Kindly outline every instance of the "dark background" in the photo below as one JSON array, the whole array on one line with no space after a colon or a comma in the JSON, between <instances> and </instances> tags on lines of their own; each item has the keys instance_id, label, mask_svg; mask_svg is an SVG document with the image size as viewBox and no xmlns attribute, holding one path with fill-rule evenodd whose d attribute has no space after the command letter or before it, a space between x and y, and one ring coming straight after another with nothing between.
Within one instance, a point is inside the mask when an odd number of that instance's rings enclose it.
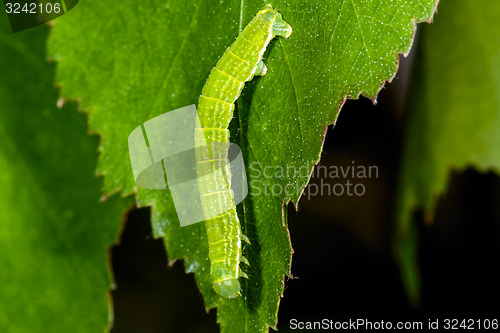
<instances>
[{"instance_id":1,"label":"dark background","mask_svg":"<svg viewBox=\"0 0 500 333\"><path fill-rule=\"evenodd\" d=\"M411 307L406 297L392 252L392 236L394 232L395 191L401 153L405 103L412 98L406 94L412 71L412 58L403 59L397 78L382 91L376 106L366 98L346 103L334 129L330 128L327 135L321 165L373 165L378 167L380 177L364 180L366 192L363 196L318 196L300 199L298 212L289 205L289 227L294 250L292 272L295 278L286 280L284 297L281 302L278 327L280 332L288 331L290 318L302 321L318 321L324 318L340 321L361 318L377 321L427 320L436 318L477 319L498 319L500 312L500 244L500 179L492 173L482 174L472 170L452 174L448 191L439 201L434 223L429 226L423 225L421 212L415 212L414 219L419 231L419 260L422 277L422 291L420 307ZM178 261L172 267L168 267L162 241L153 239L150 227L149 209L133 210L128 216L120 245L112 248L112 262L117 289L112 293L115 312L115 326L112 333L201 332L218 332L214 310L207 314L192 274L185 274L182 261ZM313 178L312 183L320 181Z\"/></svg>"}]
</instances>

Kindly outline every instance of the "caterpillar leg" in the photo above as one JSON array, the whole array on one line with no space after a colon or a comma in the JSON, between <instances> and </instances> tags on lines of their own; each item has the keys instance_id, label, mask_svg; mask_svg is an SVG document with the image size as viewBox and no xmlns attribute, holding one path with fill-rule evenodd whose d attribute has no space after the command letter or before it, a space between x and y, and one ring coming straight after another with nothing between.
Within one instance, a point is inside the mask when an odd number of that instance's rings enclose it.
<instances>
[{"instance_id":1,"label":"caterpillar leg","mask_svg":"<svg viewBox=\"0 0 500 333\"><path fill-rule=\"evenodd\" d=\"M241 237L242 241L243 241L249 245L251 245L251 243L249 239L246 235L242 234Z\"/></svg>"},{"instance_id":2,"label":"caterpillar leg","mask_svg":"<svg viewBox=\"0 0 500 333\"><path fill-rule=\"evenodd\" d=\"M250 264L247 258L243 256L241 258L241 263L243 263L247 265L248 266L250 266Z\"/></svg>"},{"instance_id":3,"label":"caterpillar leg","mask_svg":"<svg viewBox=\"0 0 500 333\"><path fill-rule=\"evenodd\" d=\"M267 71L267 67L263 61L262 60L257 64L257 68L254 75L257 76L262 76L266 75Z\"/></svg>"}]
</instances>

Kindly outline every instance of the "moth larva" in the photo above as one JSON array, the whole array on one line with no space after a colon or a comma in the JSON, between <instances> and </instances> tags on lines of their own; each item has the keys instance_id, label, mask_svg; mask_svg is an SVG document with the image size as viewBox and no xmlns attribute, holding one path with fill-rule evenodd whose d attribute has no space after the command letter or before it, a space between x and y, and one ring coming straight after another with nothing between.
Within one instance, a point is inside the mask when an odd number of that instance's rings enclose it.
<instances>
[{"instance_id":1,"label":"moth larva","mask_svg":"<svg viewBox=\"0 0 500 333\"><path fill-rule=\"evenodd\" d=\"M209 183L200 179L198 183L202 206L205 212L215 207L222 201L233 198L234 194L230 187L231 177L227 155L229 144L229 133L228 126L232 117L235 102L242 90L246 81L250 81L256 75L262 76L266 74L267 69L261 58L267 46L272 39L277 36L288 38L292 32L292 28L283 20L280 13L273 9L271 5L265 5L239 35L233 44L228 47L211 72L199 98L197 111L200 122L195 130L195 144L200 145L205 141L207 149L196 151L196 166L198 175L204 175L210 172L216 172L215 181ZM239 277L246 277L239 267L240 262L249 263L241 254L241 240L247 239L242 233L234 202L231 208L224 213L205 220L211 266L210 275L214 290L223 297L232 298L240 295L240 288Z\"/></svg>"}]
</instances>

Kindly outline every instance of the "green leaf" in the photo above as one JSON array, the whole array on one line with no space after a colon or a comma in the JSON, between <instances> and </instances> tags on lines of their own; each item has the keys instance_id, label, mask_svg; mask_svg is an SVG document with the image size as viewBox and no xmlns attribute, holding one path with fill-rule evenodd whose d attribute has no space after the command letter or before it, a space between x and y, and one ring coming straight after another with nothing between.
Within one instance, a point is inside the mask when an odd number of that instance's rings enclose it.
<instances>
[{"instance_id":1,"label":"green leaf","mask_svg":"<svg viewBox=\"0 0 500 333\"><path fill-rule=\"evenodd\" d=\"M104 204L99 201L101 182L95 175L96 151L98 138L87 134L86 115L76 113L75 102L60 108L56 106L58 91L54 86L55 64L47 64L44 51L48 28L40 27L16 34L12 34L5 14L0 20L0 72L2 76L0 83L0 263L0 332L103 332L108 325L108 293L111 283L107 265L107 248L116 240L124 208L131 201L113 197Z\"/></svg>"},{"instance_id":2,"label":"green leaf","mask_svg":"<svg viewBox=\"0 0 500 333\"><path fill-rule=\"evenodd\" d=\"M411 222L413 208L422 207L428 223L432 221L438 198L445 192L451 170L462 171L470 166L482 171L500 172L500 45L497 41L500 24L497 13L500 9L500 3L492 1L481 2L469 0L442 1L434 24L425 28L422 32L417 64L414 97L409 110L399 191L399 248L401 252L401 263L407 288L413 300L418 301L419 280L416 259L417 236Z\"/></svg>"},{"instance_id":3,"label":"green leaf","mask_svg":"<svg viewBox=\"0 0 500 333\"><path fill-rule=\"evenodd\" d=\"M243 296L232 300L220 299L211 288L206 238L203 223L181 228L177 220L173 203L168 191L137 190L137 200L140 205L151 205L153 229L156 237L163 237L170 259L185 258L186 271L194 273L208 308L218 307L218 319L224 331L263 331L276 326L279 301L284 289L284 275L289 275L292 251L287 228L286 205L290 200L297 202L315 164L319 160L326 126L334 121L346 97L357 98L361 94L374 98L384 83L395 75L399 53L407 53L411 47L416 21L431 20L437 0L391 1L302 1L272 1L294 30L289 40L279 39L273 41L265 54L269 74L248 83L238 102L236 117L231 125L232 140L241 146L250 183L249 196L239 208L243 231L253 243L243 251L252 266L247 271L250 279L243 282ZM183 106L196 103L208 75L218 58L265 2L225 1L122 1L119 7L95 0L87 0L56 22L49 42L49 52L59 63L57 76L64 98L79 98L82 108L90 112L90 128L102 135L99 171L106 176L104 190L107 194L117 191L127 194L136 191L128 156L127 137L132 130L153 117Z\"/></svg>"}]
</instances>

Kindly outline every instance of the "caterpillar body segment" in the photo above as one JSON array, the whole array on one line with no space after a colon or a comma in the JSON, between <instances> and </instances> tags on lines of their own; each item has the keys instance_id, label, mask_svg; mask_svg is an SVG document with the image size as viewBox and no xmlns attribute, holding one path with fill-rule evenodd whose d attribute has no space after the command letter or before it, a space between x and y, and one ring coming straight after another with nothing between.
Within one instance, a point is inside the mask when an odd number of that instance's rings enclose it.
<instances>
[{"instance_id":1,"label":"caterpillar body segment","mask_svg":"<svg viewBox=\"0 0 500 333\"><path fill-rule=\"evenodd\" d=\"M229 134L228 127L233 115L234 104L244 87L245 82L252 80L255 75L266 75L267 68L262 61L262 57L270 41L277 36L288 38L292 31L291 27L283 20L280 13L273 9L271 5L266 5L251 21L240 34L232 45L228 47L211 72L202 90L197 109L199 120L195 130L195 143L198 147L206 143L203 149L196 149L196 164L198 177L211 172L215 174L214 182L198 181L202 206L206 217L216 209L220 209L222 204L230 200L233 204L224 213L205 220L211 266L210 275L214 290L220 295L227 298L233 298L240 295L239 277L248 277L240 268L240 262L249 265L247 258L242 257L242 240L249 243L248 238L241 233L241 228L233 198L234 194L231 188L231 177L229 161L227 157L229 145Z\"/></svg>"}]
</instances>

